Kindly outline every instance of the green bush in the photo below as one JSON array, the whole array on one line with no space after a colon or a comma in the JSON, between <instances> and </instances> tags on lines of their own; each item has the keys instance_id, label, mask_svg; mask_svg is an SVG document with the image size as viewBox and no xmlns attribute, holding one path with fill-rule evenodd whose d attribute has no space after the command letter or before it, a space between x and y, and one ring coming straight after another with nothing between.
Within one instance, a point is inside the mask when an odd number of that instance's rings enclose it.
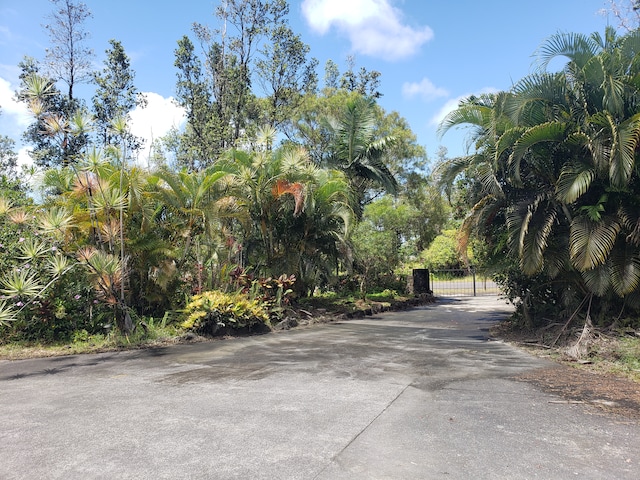
<instances>
[{"instance_id":1,"label":"green bush","mask_svg":"<svg viewBox=\"0 0 640 480\"><path fill-rule=\"evenodd\" d=\"M257 300L251 300L241 293L225 293L218 291L207 291L193 297L184 310L187 317L182 324L183 328L202 334L214 335L228 329L249 329L269 326L269 315L262 303Z\"/></svg>"},{"instance_id":2,"label":"green bush","mask_svg":"<svg viewBox=\"0 0 640 480\"><path fill-rule=\"evenodd\" d=\"M429 247L420 255L424 266L430 270L451 269L456 269L461 268L464 264L458 251L458 244L455 230L445 230L435 238Z\"/></svg>"}]
</instances>

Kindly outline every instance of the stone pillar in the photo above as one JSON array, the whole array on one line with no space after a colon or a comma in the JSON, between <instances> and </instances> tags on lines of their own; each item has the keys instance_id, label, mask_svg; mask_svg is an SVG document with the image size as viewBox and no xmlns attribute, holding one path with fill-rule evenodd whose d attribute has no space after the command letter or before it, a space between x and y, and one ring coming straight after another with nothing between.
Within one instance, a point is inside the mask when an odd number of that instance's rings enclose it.
<instances>
[{"instance_id":1,"label":"stone pillar","mask_svg":"<svg viewBox=\"0 0 640 480\"><path fill-rule=\"evenodd\" d=\"M413 295L427 294L431 294L432 292L430 288L430 275L428 269L413 269L413 275L412 273L413 283Z\"/></svg>"}]
</instances>

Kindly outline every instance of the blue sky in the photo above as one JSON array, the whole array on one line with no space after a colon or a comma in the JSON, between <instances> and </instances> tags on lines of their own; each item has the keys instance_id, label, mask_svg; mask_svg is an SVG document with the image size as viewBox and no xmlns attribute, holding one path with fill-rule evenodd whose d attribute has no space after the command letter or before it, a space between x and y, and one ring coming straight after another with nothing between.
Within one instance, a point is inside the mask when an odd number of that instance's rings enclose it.
<instances>
[{"instance_id":1,"label":"blue sky","mask_svg":"<svg viewBox=\"0 0 640 480\"><path fill-rule=\"evenodd\" d=\"M549 36L558 32L602 32L609 21L615 25L616 21L602 13L609 5L609 0L538 0L534 2L507 0L452 0L447 2L431 0L291 0L290 25L311 48L311 55L319 59L321 79L326 60L333 59L343 68L347 55L355 55L357 66L381 72L381 105L388 111L396 111L405 118L433 161L440 145L447 147L450 157L466 152L463 132L450 132L441 139L436 136L437 122L463 97L488 91L505 90L532 70L533 52ZM109 38L121 41L132 62L138 90L148 94L149 108L133 113L134 134L157 137L182 120L181 113L170 100L175 93L176 70L173 64L177 39L190 34L193 21L214 26L213 10L220 0L183 0L178 2L137 0L84 0L94 16L86 22L86 28L91 34L90 45L95 51L96 68L101 68ZM23 108L10 99L18 84L18 64L25 54L42 60L49 40L43 27L53 7L49 0L0 0L0 132L17 140L30 121Z\"/></svg>"}]
</instances>

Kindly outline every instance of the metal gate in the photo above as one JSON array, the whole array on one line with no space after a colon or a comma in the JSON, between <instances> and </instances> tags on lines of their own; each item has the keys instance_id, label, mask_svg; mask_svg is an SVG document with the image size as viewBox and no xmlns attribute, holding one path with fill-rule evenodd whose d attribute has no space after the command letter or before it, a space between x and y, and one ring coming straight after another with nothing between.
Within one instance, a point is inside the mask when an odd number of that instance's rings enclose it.
<instances>
[{"instance_id":1,"label":"metal gate","mask_svg":"<svg viewBox=\"0 0 640 480\"><path fill-rule=\"evenodd\" d=\"M430 271L430 288L435 296L469 296L496 295L501 294L498 285L490 278L477 271L473 268L468 269L457 269L435 270Z\"/></svg>"}]
</instances>

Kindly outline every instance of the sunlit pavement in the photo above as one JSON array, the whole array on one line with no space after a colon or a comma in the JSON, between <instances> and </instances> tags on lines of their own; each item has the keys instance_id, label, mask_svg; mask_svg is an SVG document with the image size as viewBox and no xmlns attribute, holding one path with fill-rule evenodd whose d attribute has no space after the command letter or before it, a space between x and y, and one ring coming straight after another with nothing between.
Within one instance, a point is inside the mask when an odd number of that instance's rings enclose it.
<instances>
[{"instance_id":1,"label":"sunlit pavement","mask_svg":"<svg viewBox=\"0 0 640 480\"><path fill-rule=\"evenodd\" d=\"M488 337L489 326L509 314L510 307L496 297L447 299L409 312L392 313L273 334L152 350L0 363L0 479L443 479L638 479L640 470L640 426L624 419L599 415L582 405L563 404L512 377L519 373L550 364Z\"/></svg>"}]
</instances>

